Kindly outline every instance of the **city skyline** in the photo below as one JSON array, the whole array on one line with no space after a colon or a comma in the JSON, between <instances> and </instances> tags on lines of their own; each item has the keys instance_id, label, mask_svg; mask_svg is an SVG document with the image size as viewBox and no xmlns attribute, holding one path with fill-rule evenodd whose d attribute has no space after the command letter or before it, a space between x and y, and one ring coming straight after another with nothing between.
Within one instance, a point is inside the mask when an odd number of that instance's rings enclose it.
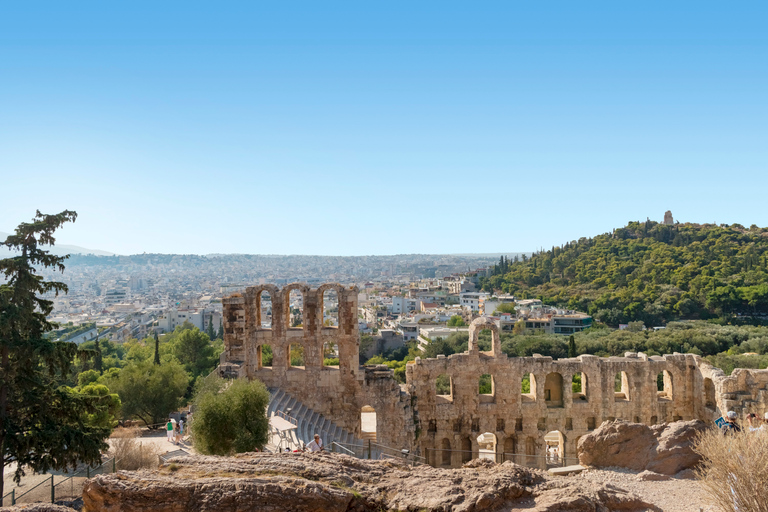
<instances>
[{"instance_id":1,"label":"city skyline","mask_svg":"<svg viewBox=\"0 0 768 512\"><path fill-rule=\"evenodd\" d=\"M211 7L178 3L117 5L43 3L0 6L0 180L6 193L0 203L0 231L9 232L36 212L78 211L78 220L56 235L61 243L125 254L443 254L527 252L610 231L632 220L661 220L666 209L682 222L768 225L768 214L758 208L767 179L768 71L760 64L768 54L768 35L762 27L768 5L749 1L732 10L707 2L623 4L596 2L589 5L494 3L470 10L458 3L365 5L296 3L288 5L233 3Z\"/></svg>"}]
</instances>

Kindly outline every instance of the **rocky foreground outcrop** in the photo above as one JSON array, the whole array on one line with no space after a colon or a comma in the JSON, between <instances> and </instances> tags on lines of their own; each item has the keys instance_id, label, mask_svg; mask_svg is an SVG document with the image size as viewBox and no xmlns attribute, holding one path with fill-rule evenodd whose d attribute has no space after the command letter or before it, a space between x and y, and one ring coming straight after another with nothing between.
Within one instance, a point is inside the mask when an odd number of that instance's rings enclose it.
<instances>
[{"instance_id":1,"label":"rocky foreground outcrop","mask_svg":"<svg viewBox=\"0 0 768 512\"><path fill-rule=\"evenodd\" d=\"M577 450L580 463L585 466L606 467L621 467L641 471L645 470L664 475L673 475L681 471L695 467L700 461L701 457L692 450L697 435L708 427L701 421L681 421L650 426L618 420L610 422L606 421L598 429L579 439Z\"/></svg>"},{"instance_id":2,"label":"rocky foreground outcrop","mask_svg":"<svg viewBox=\"0 0 768 512\"><path fill-rule=\"evenodd\" d=\"M438 469L427 466L412 467L395 460L366 461L343 455L324 453L299 453L265 454L259 453L227 458L196 456L174 458L155 471L122 472L97 476L88 481L84 489L84 512L158 512L207 511L230 512L269 511L295 511L310 512L406 510L467 512L522 508L531 512L641 510L659 510L634 495L617 488L566 478L551 477L541 471L527 468L508 462L498 465L486 460L475 460L458 469Z\"/></svg>"}]
</instances>

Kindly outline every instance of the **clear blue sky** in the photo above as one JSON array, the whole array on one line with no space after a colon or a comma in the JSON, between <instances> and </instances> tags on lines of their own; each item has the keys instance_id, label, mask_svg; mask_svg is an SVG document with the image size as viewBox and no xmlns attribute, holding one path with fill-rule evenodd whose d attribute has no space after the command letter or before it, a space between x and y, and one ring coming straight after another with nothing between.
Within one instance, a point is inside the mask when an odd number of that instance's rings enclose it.
<instances>
[{"instance_id":1,"label":"clear blue sky","mask_svg":"<svg viewBox=\"0 0 768 512\"><path fill-rule=\"evenodd\" d=\"M765 195L768 184L768 2L404 2L107 2L2 2L0 14L0 231L8 232L39 209L52 213L66 208L78 211L78 221L60 232L59 242L125 254L141 252L189 253L366 254L528 251L611 230L631 220L660 219L668 208L681 221L768 225Z\"/></svg>"}]
</instances>

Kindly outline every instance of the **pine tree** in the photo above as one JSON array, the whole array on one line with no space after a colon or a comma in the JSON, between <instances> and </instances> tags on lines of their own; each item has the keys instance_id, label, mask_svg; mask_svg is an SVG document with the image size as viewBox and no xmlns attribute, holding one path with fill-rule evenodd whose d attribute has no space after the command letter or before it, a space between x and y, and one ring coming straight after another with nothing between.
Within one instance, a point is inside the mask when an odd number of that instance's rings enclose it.
<instances>
[{"instance_id":1,"label":"pine tree","mask_svg":"<svg viewBox=\"0 0 768 512\"><path fill-rule=\"evenodd\" d=\"M575 340L573 335L570 335L569 339L568 348L569 358L573 358L577 357L577 354Z\"/></svg>"},{"instance_id":2,"label":"pine tree","mask_svg":"<svg viewBox=\"0 0 768 512\"><path fill-rule=\"evenodd\" d=\"M223 320L220 320L220 324L217 336L217 339L222 339L222 341L224 337Z\"/></svg>"},{"instance_id":3,"label":"pine tree","mask_svg":"<svg viewBox=\"0 0 768 512\"><path fill-rule=\"evenodd\" d=\"M0 285L0 453L2 457L0 472L0 495L3 494L3 475L5 466L12 462L16 463L14 479L17 483L28 469L42 474L52 468L61 470L79 463L96 464L101 462L101 451L109 447L104 441L112 431L110 427L90 425L83 420L86 414L100 413L108 405L109 397L84 395L62 385L58 377L70 374L73 359L79 352L75 343L52 341L45 335L55 327L47 319L53 308L53 302L42 296L67 291L65 283L44 280L37 272L41 267L63 271L66 257L54 256L38 246L54 244L53 232L65 223L75 221L77 214L71 210L52 215L45 215L38 212L31 223L23 223L1 245L20 255L0 260L0 271L6 282Z\"/></svg>"},{"instance_id":4,"label":"pine tree","mask_svg":"<svg viewBox=\"0 0 768 512\"><path fill-rule=\"evenodd\" d=\"M216 337L213 325L213 316L212 314L208 325L207 333L211 341L215 339Z\"/></svg>"},{"instance_id":5,"label":"pine tree","mask_svg":"<svg viewBox=\"0 0 768 512\"><path fill-rule=\"evenodd\" d=\"M156 365L160 365L159 343L159 338L157 333L155 330L154 337L155 342L154 359L154 364Z\"/></svg>"}]
</instances>

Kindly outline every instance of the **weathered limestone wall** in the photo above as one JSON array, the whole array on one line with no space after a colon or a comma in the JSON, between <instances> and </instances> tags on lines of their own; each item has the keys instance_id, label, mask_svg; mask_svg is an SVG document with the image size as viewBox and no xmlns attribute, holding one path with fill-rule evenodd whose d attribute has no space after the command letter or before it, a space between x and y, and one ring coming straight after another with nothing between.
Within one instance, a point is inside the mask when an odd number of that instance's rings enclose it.
<instances>
[{"instance_id":1,"label":"weathered limestone wall","mask_svg":"<svg viewBox=\"0 0 768 512\"><path fill-rule=\"evenodd\" d=\"M508 453L517 454L518 462L530 463L544 461L546 433L556 430L562 435L564 450L560 455L574 458L578 439L607 420L620 419L649 424L681 420L699 419L710 422L728 410L735 410L743 417L749 412L768 413L768 370L736 370L728 377L695 354L652 356L627 352L624 357L601 358L588 355L554 361L549 357L509 358L501 352L498 327L485 317L471 322L468 352L415 361L406 365L406 385L398 385L387 366L359 366L359 336L357 318L357 288L328 283L315 289L296 283L281 289L268 285L247 288L245 292L224 299L225 350L220 368L225 375L260 379L269 387L279 387L344 428L361 435L361 408L371 405L377 413L377 438L380 443L426 455L434 465L458 466L481 453L476 437L488 431L496 437L496 460L503 461ZM336 289L339 300L339 327L323 327L323 292ZM303 296L303 328L289 328L289 291L298 290ZM266 291L271 295L273 316L271 328L263 328L260 294ZM338 345L340 366L323 366L323 346L327 341ZM291 367L289 357L291 344L304 346L305 367ZM489 352L479 352L477 341L480 330L490 329L493 343ZM491 375L492 393L480 395L479 382L483 374ZM272 367L262 365L262 346L271 345L273 352ZM448 391L438 396L437 379L449 381ZM581 376L581 392L571 390L574 374ZM524 375L530 374L530 393L521 392ZM661 373L664 391L658 391L657 379Z\"/></svg>"},{"instance_id":2,"label":"weathered limestone wall","mask_svg":"<svg viewBox=\"0 0 768 512\"><path fill-rule=\"evenodd\" d=\"M414 428L409 396L404 394L388 368L359 366L358 287L346 288L338 284L326 284L314 289L302 284L292 284L280 289L272 285L250 287L242 294L235 294L223 300L224 314L225 351L221 358L221 370L226 374L260 380L268 387L281 388L313 410L333 419L336 424L360 436L361 430L361 409L365 406L372 406L377 414L377 440L391 446L411 447ZM326 290L335 290L339 300L338 327L323 326L323 295ZM302 327L290 328L290 290L297 290L303 296ZM269 292L272 306L272 322L269 328L262 327L261 293ZM323 347L326 342L338 347L339 366L323 366ZM304 366L290 366L290 346L300 344L304 350ZM262 347L270 345L273 355L271 367L262 364Z\"/></svg>"},{"instance_id":3,"label":"weathered limestone wall","mask_svg":"<svg viewBox=\"0 0 768 512\"><path fill-rule=\"evenodd\" d=\"M698 360L698 367L700 372L699 387L696 391L700 399L697 405L706 413L712 414L716 417L730 410L736 411L743 420L748 413L756 413L762 417L768 410L768 370L736 369L727 377L721 369L714 367L704 360Z\"/></svg>"}]
</instances>

